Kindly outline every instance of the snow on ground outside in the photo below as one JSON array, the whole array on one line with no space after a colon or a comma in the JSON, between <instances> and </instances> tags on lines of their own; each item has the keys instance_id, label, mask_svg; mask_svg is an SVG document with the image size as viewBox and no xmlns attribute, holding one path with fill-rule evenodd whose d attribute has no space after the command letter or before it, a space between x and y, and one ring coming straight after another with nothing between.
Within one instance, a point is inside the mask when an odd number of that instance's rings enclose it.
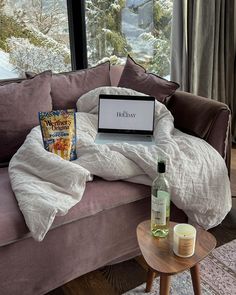
<instances>
[{"instance_id":1,"label":"snow on ground outside","mask_svg":"<svg viewBox=\"0 0 236 295\"><path fill-rule=\"evenodd\" d=\"M4 52L5 51L0 50L0 79L2 79L15 78L19 76L16 71L14 66L13 65L9 63L9 54Z\"/></svg>"}]
</instances>

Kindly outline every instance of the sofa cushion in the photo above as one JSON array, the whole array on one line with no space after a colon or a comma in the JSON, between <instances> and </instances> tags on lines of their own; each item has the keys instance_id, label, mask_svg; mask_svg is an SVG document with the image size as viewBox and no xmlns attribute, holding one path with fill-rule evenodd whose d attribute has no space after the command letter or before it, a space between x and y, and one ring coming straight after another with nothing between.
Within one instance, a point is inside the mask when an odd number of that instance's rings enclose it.
<instances>
[{"instance_id":1,"label":"sofa cushion","mask_svg":"<svg viewBox=\"0 0 236 295\"><path fill-rule=\"evenodd\" d=\"M166 98L172 95L176 90L180 86L176 82L169 81L156 75L151 73L147 73L145 69L140 65L135 62L129 55L128 57L118 85L120 87L130 88L135 90L155 97L158 101L164 102Z\"/></svg>"},{"instance_id":2,"label":"sofa cushion","mask_svg":"<svg viewBox=\"0 0 236 295\"><path fill-rule=\"evenodd\" d=\"M77 71L57 74L53 74L52 81L52 101L54 110L67 109L76 108L76 103L79 97L85 93L95 88L103 86L111 86L110 75L110 62L106 62L95 67Z\"/></svg>"},{"instance_id":3,"label":"sofa cushion","mask_svg":"<svg viewBox=\"0 0 236 295\"><path fill-rule=\"evenodd\" d=\"M0 132L1 136L0 157L0 162L8 162L10 159L24 141L31 129L39 124L38 117L38 112L41 111L45 112L52 110L52 101L50 93L51 89L51 71L47 71L37 75L31 79L7 84L0 86Z\"/></svg>"},{"instance_id":4,"label":"sofa cushion","mask_svg":"<svg viewBox=\"0 0 236 295\"><path fill-rule=\"evenodd\" d=\"M96 177L93 182L88 182L82 200L72 208L69 211L65 216L59 216L55 218L52 228L55 228L68 223L93 215L102 211L106 210L145 198L150 196L150 187L144 185L121 181L109 182ZM0 168L0 221L1 225L0 230L0 246L8 244L20 239L30 236L28 229L25 223L24 218L18 207L17 202L11 187L7 168Z\"/></svg>"},{"instance_id":5,"label":"sofa cushion","mask_svg":"<svg viewBox=\"0 0 236 295\"><path fill-rule=\"evenodd\" d=\"M8 173L8 168L0 168L0 225L1 223L0 230L0 246L2 246L27 236L28 229L24 221L23 215L19 209L18 205L11 187L10 181Z\"/></svg>"},{"instance_id":6,"label":"sofa cushion","mask_svg":"<svg viewBox=\"0 0 236 295\"><path fill-rule=\"evenodd\" d=\"M69 222L73 221L93 215L105 210L107 210L126 204L137 201L144 198L150 197L150 186L128 182L122 181L107 181L102 179L96 176L92 182L87 182L86 188L82 200L78 204L71 208L68 214L64 216L60 216L56 217L52 227L53 228Z\"/></svg>"}]
</instances>

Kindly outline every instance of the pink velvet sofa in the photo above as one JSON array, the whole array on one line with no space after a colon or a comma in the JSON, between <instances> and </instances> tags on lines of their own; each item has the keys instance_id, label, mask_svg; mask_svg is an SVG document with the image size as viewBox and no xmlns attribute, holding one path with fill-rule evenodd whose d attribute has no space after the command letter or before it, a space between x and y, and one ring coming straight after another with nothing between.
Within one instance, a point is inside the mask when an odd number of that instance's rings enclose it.
<instances>
[{"instance_id":1,"label":"pink velvet sofa","mask_svg":"<svg viewBox=\"0 0 236 295\"><path fill-rule=\"evenodd\" d=\"M111 264L131 258L140 254L136 238L136 226L142 221L150 218L150 187L121 181L110 182L95 177L93 182L88 183L81 202L72 208L66 216L56 218L51 229L41 243L32 239L19 209L10 183L7 167L1 167L0 172L0 290L1 295L35 295L44 294L75 278L105 265ZM175 126L187 133L203 138L219 152L225 160L229 170L230 156L230 111L226 105L181 91L177 91L164 102L172 113L175 119ZM186 214L172 204L171 213L171 219L177 221L186 221ZM119 67L111 67L111 85L117 85L123 68ZM4 81L4 85L13 81Z\"/></svg>"}]
</instances>

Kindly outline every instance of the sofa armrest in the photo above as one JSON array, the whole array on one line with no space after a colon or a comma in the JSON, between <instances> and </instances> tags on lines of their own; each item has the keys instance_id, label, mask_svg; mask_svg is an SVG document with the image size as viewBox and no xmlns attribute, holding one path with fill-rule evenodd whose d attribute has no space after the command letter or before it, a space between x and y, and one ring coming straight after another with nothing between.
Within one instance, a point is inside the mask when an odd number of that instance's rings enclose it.
<instances>
[{"instance_id":1,"label":"sofa armrest","mask_svg":"<svg viewBox=\"0 0 236 295\"><path fill-rule=\"evenodd\" d=\"M176 91L174 95L169 98L166 102L166 106L171 112L174 118L175 127L186 133L202 138L215 148L219 152L226 162L229 173L230 171L231 138L230 128L231 114L227 105L223 103L206 98L181 91Z\"/></svg>"}]
</instances>

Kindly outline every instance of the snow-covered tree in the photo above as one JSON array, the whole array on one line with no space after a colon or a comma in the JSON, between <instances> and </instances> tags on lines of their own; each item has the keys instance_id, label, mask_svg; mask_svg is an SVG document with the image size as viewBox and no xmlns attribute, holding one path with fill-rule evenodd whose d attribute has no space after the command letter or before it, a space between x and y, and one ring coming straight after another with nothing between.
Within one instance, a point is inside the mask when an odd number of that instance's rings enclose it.
<instances>
[{"instance_id":1,"label":"snow-covered tree","mask_svg":"<svg viewBox=\"0 0 236 295\"><path fill-rule=\"evenodd\" d=\"M5 0L0 0L0 10L1 12L4 7L5 5Z\"/></svg>"},{"instance_id":2,"label":"snow-covered tree","mask_svg":"<svg viewBox=\"0 0 236 295\"><path fill-rule=\"evenodd\" d=\"M170 71L170 54L171 40L170 42L171 36L171 25L173 6L173 0L155 0L154 3L154 28L152 32L147 34L143 34L141 37L152 45L154 49L152 58L147 66L148 70L154 72L163 77L169 75Z\"/></svg>"},{"instance_id":3,"label":"snow-covered tree","mask_svg":"<svg viewBox=\"0 0 236 295\"><path fill-rule=\"evenodd\" d=\"M47 34L53 31L56 27L57 30L65 17L65 11L62 10L62 8L57 0L46 1L42 0L31 0L29 1L25 1L22 7L25 13L25 20L29 25L34 27L44 34Z\"/></svg>"},{"instance_id":4,"label":"snow-covered tree","mask_svg":"<svg viewBox=\"0 0 236 295\"><path fill-rule=\"evenodd\" d=\"M150 33L145 33L140 36L140 37L150 44L153 48L153 57L150 59L148 61L144 66L149 70L147 71L153 72L157 74L162 77L169 75L170 71L170 40L166 38L161 34L157 37Z\"/></svg>"},{"instance_id":5,"label":"snow-covered tree","mask_svg":"<svg viewBox=\"0 0 236 295\"><path fill-rule=\"evenodd\" d=\"M39 73L47 69L57 72L67 71L71 70L71 66L67 59L66 52L61 51L59 47L51 47L53 46L48 47L44 46L39 47L34 45L30 43L28 39L18 38L12 37L8 39L8 45L10 49L9 57L11 63L15 65L20 74L23 71L29 71Z\"/></svg>"},{"instance_id":6,"label":"snow-covered tree","mask_svg":"<svg viewBox=\"0 0 236 295\"><path fill-rule=\"evenodd\" d=\"M130 48L129 48L125 38L124 37L121 32L121 10L124 6L125 2L124 0L112 0L108 1L96 0L87 0L86 3L86 16L87 38L88 58L91 65L93 65L104 58L113 55L118 57L126 55Z\"/></svg>"},{"instance_id":7,"label":"snow-covered tree","mask_svg":"<svg viewBox=\"0 0 236 295\"><path fill-rule=\"evenodd\" d=\"M170 36L171 30L172 8L173 5L172 0L127 1L111 0L113 1L95 0L86 0L86 17L88 57L90 65L94 65L102 60L110 59L110 56L116 56L115 60L120 61L120 58L125 56L129 53L140 63L150 71L155 72L161 76L165 76L169 74L170 68ZM143 27L139 23L139 18L146 20L153 21L149 26ZM122 34L122 26L125 34L126 30L130 35L134 30L134 34L130 36ZM144 15L144 12L153 14L150 16ZM120 19L124 10L124 19ZM148 10L151 6L152 10ZM136 35L140 32L139 36ZM130 19L129 13L130 10Z\"/></svg>"},{"instance_id":8,"label":"snow-covered tree","mask_svg":"<svg viewBox=\"0 0 236 295\"><path fill-rule=\"evenodd\" d=\"M49 36L49 34L42 33L37 27L37 25L30 24L29 19L26 12L28 10L23 8L26 3L34 3L29 1L23 0L19 2L18 1L6 0L4 1L0 0L0 4L4 3L2 10L0 8L0 21L1 25L0 34L0 48L4 51L9 53L10 62L13 64L20 74L25 71L32 71L37 73L46 69L50 69L56 72L71 70L71 66L70 49L61 42L56 41L55 38ZM53 0L48 2L48 10L50 8ZM52 26L50 31L53 32Z\"/></svg>"}]
</instances>

